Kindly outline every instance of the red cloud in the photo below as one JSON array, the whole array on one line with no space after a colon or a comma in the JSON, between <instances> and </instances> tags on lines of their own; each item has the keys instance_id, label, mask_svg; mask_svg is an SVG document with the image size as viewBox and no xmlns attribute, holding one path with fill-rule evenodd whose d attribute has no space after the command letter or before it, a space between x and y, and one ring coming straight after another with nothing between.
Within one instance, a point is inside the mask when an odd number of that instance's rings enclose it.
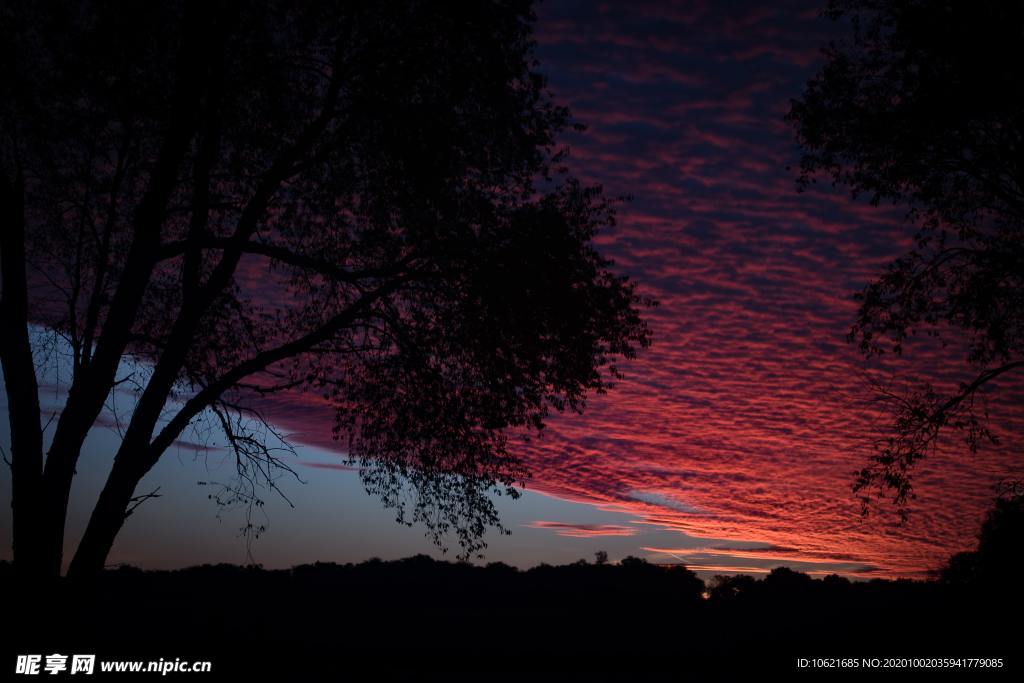
<instances>
[{"instance_id":1,"label":"red cloud","mask_svg":"<svg viewBox=\"0 0 1024 683\"><path fill-rule=\"evenodd\" d=\"M649 312L655 346L623 367L628 377L610 394L592 399L587 414L554 419L543 438L516 446L532 470L530 488L630 514L652 525L703 538L728 539L730 548L704 548L714 555L800 562L840 561L878 568L879 576L921 575L955 552L972 547L981 517L991 502L994 482L1016 473L1024 425L1023 386L1008 386L990 406L1004 442L973 457L952 440L947 452L923 463L917 484L918 502L909 523L899 527L884 505L866 520L850 491L853 471L864 465L871 439L884 425L866 398L865 374L897 367L906 374L939 375L949 384L962 380L963 353L918 340L900 365L867 367L844 339L856 310L851 295L908 247L913 230L903 223L901 210L871 207L825 189L797 194L788 165L796 161L792 135L781 116L813 71L813 61L832 28L807 6L731 14L723 3L700 2L681 7L655 3L640 8L542 5L540 11L539 59L553 90L590 128L586 134L570 137L572 166L612 194L632 193L614 232L598 236L600 247L662 304ZM331 409L314 397L277 398L271 414L306 441L330 447ZM563 534L592 535L616 529L538 521ZM761 550L739 550L740 542L761 544ZM700 569L738 571L724 563Z\"/></svg>"}]
</instances>

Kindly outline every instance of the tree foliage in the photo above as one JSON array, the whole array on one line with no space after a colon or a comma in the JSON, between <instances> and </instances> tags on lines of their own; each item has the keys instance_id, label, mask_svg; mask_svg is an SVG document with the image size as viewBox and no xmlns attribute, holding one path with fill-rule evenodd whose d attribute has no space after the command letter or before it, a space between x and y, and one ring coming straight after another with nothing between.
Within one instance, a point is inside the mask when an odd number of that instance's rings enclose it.
<instances>
[{"instance_id":1,"label":"tree foliage","mask_svg":"<svg viewBox=\"0 0 1024 683\"><path fill-rule=\"evenodd\" d=\"M826 13L848 32L824 51L827 61L788 112L802 150L799 181L802 188L822 176L877 204L890 201L908 207L907 221L917 228L914 249L890 264L880 276L857 295L859 311L850 336L867 356L902 352L915 333L966 340L970 375L954 389L936 388L933 378L920 378L919 387L894 393L880 386L880 394L891 408L892 428L854 484L867 500L872 489L891 493L902 512L913 495L911 476L915 464L938 447L942 431L962 431L971 450L993 440L982 394L1000 377L1024 366L1024 75L1019 49L1024 42L1024 7L1020 3L923 0L832 0Z\"/></svg>"},{"instance_id":2,"label":"tree foliage","mask_svg":"<svg viewBox=\"0 0 1024 683\"><path fill-rule=\"evenodd\" d=\"M531 3L516 0L472 3L194 2L11 2L0 11L0 179L4 217L3 368L11 411L16 561L35 573L59 572L68 493L84 437L95 424L128 358L147 366L111 472L69 571L85 575L100 568L134 500L136 485L172 443L204 419L220 428L235 456L242 500L257 501L253 486L270 483L283 464L267 440L262 409L268 395L285 391L315 391L337 408L336 434L371 490L399 509L399 520L425 522L436 541L455 531L465 553L480 549L483 530L499 521L487 492L507 492L527 474L507 445L511 429L540 429L550 410L583 410L588 393L603 391L617 372L612 361L650 343L640 310L645 302L593 247L594 233L614 223L614 203L570 176L556 136L573 122L567 109L555 104L533 56ZM57 330L71 350L72 381L44 459L29 336L32 324Z\"/></svg>"}]
</instances>

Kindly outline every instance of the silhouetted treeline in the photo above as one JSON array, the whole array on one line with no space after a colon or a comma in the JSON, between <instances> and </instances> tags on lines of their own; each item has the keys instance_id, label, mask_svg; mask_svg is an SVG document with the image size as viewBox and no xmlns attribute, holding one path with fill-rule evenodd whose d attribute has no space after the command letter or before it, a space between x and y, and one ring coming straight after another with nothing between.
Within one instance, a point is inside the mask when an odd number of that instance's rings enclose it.
<instances>
[{"instance_id":1,"label":"silhouetted treeline","mask_svg":"<svg viewBox=\"0 0 1024 683\"><path fill-rule=\"evenodd\" d=\"M91 582L62 581L43 592L20 589L10 563L0 562L6 624L18 624L4 644L7 654L92 653L106 659L209 659L224 677L250 674L296 676L302 679L437 678L561 680L568 675L620 680L654 672L675 680L681 671L728 679L737 672L796 671L796 658L889 658L912 657L1005 658L1004 674L1014 672L1019 631L1012 625L1024 604L1020 577L1024 500L1017 489L998 500L982 525L976 551L957 554L930 580L850 580L834 575L819 579L780 567L763 576L716 576L706 583L686 567L656 565L631 556L613 564L602 551L595 561L522 570L497 562L485 566L437 561L422 555L395 561L372 560L358 564L319 563L280 570L220 564L169 571L146 571L131 567L106 570Z\"/></svg>"},{"instance_id":2,"label":"silhouetted treeline","mask_svg":"<svg viewBox=\"0 0 1024 683\"><path fill-rule=\"evenodd\" d=\"M319 563L280 570L209 564L173 571L145 571L130 567L108 570L89 586L66 582L45 602L13 596L13 607L29 615L28 625L7 644L20 652L96 652L110 658L210 658L223 673L293 673L329 677L359 671L369 675L413 677L425 672L441 678L487 673L487 677L592 672L597 680L647 672L672 673L682 667L707 673L795 669L795 657L1007 657L1013 633L1004 631L995 615L1016 609L1005 600L1012 590L990 599L973 584L948 580L851 581L835 575L819 579L781 567L760 579L748 576L716 577L706 584L684 566L660 566L632 557L617 563L579 563L520 570L498 562L483 566L437 561L422 555L395 561L372 560L358 564ZM0 562L2 585L11 586L11 565Z\"/></svg>"}]
</instances>

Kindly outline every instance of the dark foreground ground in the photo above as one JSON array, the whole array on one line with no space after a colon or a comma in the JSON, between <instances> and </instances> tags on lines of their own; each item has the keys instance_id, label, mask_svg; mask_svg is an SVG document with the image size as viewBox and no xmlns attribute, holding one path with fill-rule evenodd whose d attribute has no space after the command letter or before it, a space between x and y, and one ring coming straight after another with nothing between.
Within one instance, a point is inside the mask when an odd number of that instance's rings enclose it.
<instances>
[{"instance_id":1,"label":"dark foreground ground","mask_svg":"<svg viewBox=\"0 0 1024 683\"><path fill-rule=\"evenodd\" d=\"M371 561L357 565L314 564L278 571L222 565L171 571L110 570L91 586L62 584L44 591L15 584L9 564L0 563L5 628L3 680L90 678L81 674L9 675L19 654L97 654L97 660L211 660L211 673L170 673L171 678L201 680L592 680L791 680L878 679L967 681L1016 678L1020 673L1022 603L1017 590L933 582L850 582L835 576L819 580L781 569L758 581L746 576L705 584L683 567L665 568L630 558L618 564L578 564L521 571L499 564L477 567L416 557L394 562ZM92 678L158 680L161 673L101 674L98 667Z\"/></svg>"}]
</instances>

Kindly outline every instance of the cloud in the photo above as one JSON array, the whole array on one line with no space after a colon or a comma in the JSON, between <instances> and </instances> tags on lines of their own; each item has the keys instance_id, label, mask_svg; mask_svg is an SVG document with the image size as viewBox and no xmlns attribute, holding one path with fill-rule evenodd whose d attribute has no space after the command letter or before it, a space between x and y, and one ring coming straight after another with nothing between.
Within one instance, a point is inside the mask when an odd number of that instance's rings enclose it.
<instances>
[{"instance_id":1,"label":"cloud","mask_svg":"<svg viewBox=\"0 0 1024 683\"><path fill-rule=\"evenodd\" d=\"M839 553L825 554L819 557L812 556L796 548L770 545L763 545L751 547L731 546L706 546L675 548L644 547L643 550L680 557L695 556L722 556L726 557L765 560L787 560L796 558L805 563L821 563L856 562L857 558L853 556Z\"/></svg>"},{"instance_id":2,"label":"cloud","mask_svg":"<svg viewBox=\"0 0 1024 683\"><path fill-rule=\"evenodd\" d=\"M628 498L645 503L648 503L656 507L665 508L685 513L700 514L698 509L677 500L667 494L655 492L639 491L632 491L627 494Z\"/></svg>"},{"instance_id":3,"label":"cloud","mask_svg":"<svg viewBox=\"0 0 1024 683\"><path fill-rule=\"evenodd\" d=\"M1024 385L1007 383L989 404L1003 443L972 456L953 439L946 450L921 464L913 516L901 527L884 503L866 520L850 490L852 472L865 464L871 441L886 423L867 399L864 372L932 376L953 386L962 379L963 351L921 339L912 340L905 358L867 364L844 339L857 311L852 295L913 243L900 208L871 206L825 187L797 194L789 166L797 162L792 132L782 117L820 61L818 49L834 33L829 22L817 17L817 2L728 4L702 1L605 7L596 3L543 3L538 9L538 57L556 98L590 126L584 134L568 134L569 163L585 181L602 184L610 195L631 194L614 228L596 237L603 252L662 304L647 312L655 345L620 367L627 375L609 394L593 397L584 416L554 416L542 438L510 444L533 472L527 488L619 511L662 529L724 542L703 548L706 566L724 565L725 554L751 565L761 562L827 562L877 568L877 576L920 576L955 552L971 548L995 482L1020 472L1010 464L1024 445ZM271 398L266 411L304 442L338 451L331 435L334 413L319 397L290 394ZM567 524L551 529L593 535L602 531Z\"/></svg>"},{"instance_id":4,"label":"cloud","mask_svg":"<svg viewBox=\"0 0 1024 683\"><path fill-rule=\"evenodd\" d=\"M610 536L633 536L637 530L633 527L623 525L607 524L585 524L544 521L535 521L525 525L530 528L547 529L552 530L560 536L579 538L584 538Z\"/></svg>"},{"instance_id":5,"label":"cloud","mask_svg":"<svg viewBox=\"0 0 1024 683\"><path fill-rule=\"evenodd\" d=\"M181 439L173 441L172 446L179 449L194 452L195 454L226 450L222 447L203 443L199 443Z\"/></svg>"},{"instance_id":6,"label":"cloud","mask_svg":"<svg viewBox=\"0 0 1024 683\"><path fill-rule=\"evenodd\" d=\"M319 462L301 461L300 464L307 467L321 469L351 472L359 472L362 468L355 466L342 463Z\"/></svg>"}]
</instances>

